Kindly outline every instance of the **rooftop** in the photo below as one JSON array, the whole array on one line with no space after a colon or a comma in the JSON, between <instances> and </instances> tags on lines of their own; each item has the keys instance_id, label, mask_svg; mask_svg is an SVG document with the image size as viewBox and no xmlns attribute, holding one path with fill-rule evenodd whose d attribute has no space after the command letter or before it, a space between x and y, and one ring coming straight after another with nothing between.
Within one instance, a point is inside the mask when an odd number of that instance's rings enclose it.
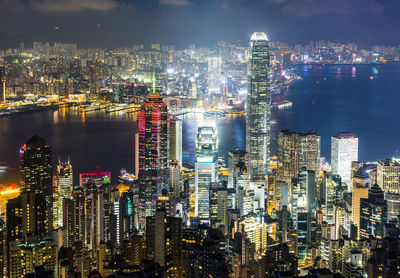
<instances>
[{"instance_id":1,"label":"rooftop","mask_svg":"<svg viewBox=\"0 0 400 278\"><path fill-rule=\"evenodd\" d=\"M263 32L254 32L251 37L251 41L258 41L263 40L268 41L267 35Z\"/></svg>"}]
</instances>

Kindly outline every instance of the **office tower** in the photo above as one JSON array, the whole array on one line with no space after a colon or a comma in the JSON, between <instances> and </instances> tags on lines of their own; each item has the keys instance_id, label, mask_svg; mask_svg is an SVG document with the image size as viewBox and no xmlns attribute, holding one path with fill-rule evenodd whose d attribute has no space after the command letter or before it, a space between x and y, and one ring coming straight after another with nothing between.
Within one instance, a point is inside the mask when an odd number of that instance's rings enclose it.
<instances>
[{"instance_id":1,"label":"office tower","mask_svg":"<svg viewBox=\"0 0 400 278\"><path fill-rule=\"evenodd\" d=\"M155 209L155 201L158 195L160 195L163 188L168 188L168 181L169 141L169 116L167 106L162 97L156 92L155 81L153 77L153 92L148 94L141 107L138 118L139 146L139 188L141 203L141 211L140 221L145 220L144 216L149 216L154 215Z\"/></svg>"},{"instance_id":2,"label":"office tower","mask_svg":"<svg viewBox=\"0 0 400 278\"><path fill-rule=\"evenodd\" d=\"M219 94L220 92L220 86L222 77L221 72L221 57L209 57L208 60L208 92L210 95L213 94Z\"/></svg>"},{"instance_id":3,"label":"office tower","mask_svg":"<svg viewBox=\"0 0 400 278\"><path fill-rule=\"evenodd\" d=\"M341 176L343 182L347 184L348 192L351 188L351 163L354 161L358 161L358 137L354 133L348 132L342 132L334 135L331 139L331 158L332 170L333 174L336 174Z\"/></svg>"},{"instance_id":4,"label":"office tower","mask_svg":"<svg viewBox=\"0 0 400 278\"><path fill-rule=\"evenodd\" d=\"M307 185L306 189L307 203L307 212L310 213L317 208L317 201L316 194L317 196L316 179L316 175L315 171L309 170L307 170Z\"/></svg>"},{"instance_id":5,"label":"office tower","mask_svg":"<svg viewBox=\"0 0 400 278\"><path fill-rule=\"evenodd\" d=\"M311 221L311 215L305 211L302 211L297 213L297 219L296 221L297 225L296 229L297 229L298 242L297 243L297 254L299 262L301 262L305 260L306 259L307 251L308 244L310 239Z\"/></svg>"},{"instance_id":6,"label":"office tower","mask_svg":"<svg viewBox=\"0 0 400 278\"><path fill-rule=\"evenodd\" d=\"M103 189L91 184L87 184L84 189L85 203L84 211L85 219L85 245L92 252L93 256L97 256L97 249L99 246L100 242L104 241L105 239L106 226L104 221L105 215L105 200L103 197Z\"/></svg>"},{"instance_id":7,"label":"office tower","mask_svg":"<svg viewBox=\"0 0 400 278\"><path fill-rule=\"evenodd\" d=\"M5 69L4 67L0 67L0 82L1 91L0 89L1 98L0 98L2 102L6 102L6 76Z\"/></svg>"},{"instance_id":8,"label":"office tower","mask_svg":"<svg viewBox=\"0 0 400 278\"><path fill-rule=\"evenodd\" d=\"M139 175L139 132L137 132L135 133L134 146L134 167L135 179L138 179Z\"/></svg>"},{"instance_id":9,"label":"office tower","mask_svg":"<svg viewBox=\"0 0 400 278\"><path fill-rule=\"evenodd\" d=\"M292 62L291 59L292 53L289 51L287 51L283 53L283 66L285 70L288 69L292 66Z\"/></svg>"},{"instance_id":10,"label":"office tower","mask_svg":"<svg viewBox=\"0 0 400 278\"><path fill-rule=\"evenodd\" d=\"M89 90L90 98L95 97L97 94L96 75L96 66L94 65L90 65L89 70L90 86Z\"/></svg>"},{"instance_id":11,"label":"office tower","mask_svg":"<svg viewBox=\"0 0 400 278\"><path fill-rule=\"evenodd\" d=\"M360 200L363 198L367 198L368 196L368 190L370 186L370 179L368 174L365 170L364 167L360 167L354 174L353 178L352 187L352 211L353 221L352 223L358 227L358 232L360 229Z\"/></svg>"},{"instance_id":12,"label":"office tower","mask_svg":"<svg viewBox=\"0 0 400 278\"><path fill-rule=\"evenodd\" d=\"M400 194L385 192L385 196L384 197L387 202L387 209L388 217L388 221L392 220L396 220L400 214Z\"/></svg>"},{"instance_id":13,"label":"office tower","mask_svg":"<svg viewBox=\"0 0 400 278\"><path fill-rule=\"evenodd\" d=\"M182 122L180 119L176 118L171 118L170 121L170 135L169 139L170 153L170 160L172 161L177 160L182 168Z\"/></svg>"},{"instance_id":14,"label":"office tower","mask_svg":"<svg viewBox=\"0 0 400 278\"><path fill-rule=\"evenodd\" d=\"M115 242L118 246L122 246L124 240L128 240L133 233L135 226L134 218L133 195L131 192L121 192L117 190L113 190L113 216L112 214L113 221L110 221L114 227L111 227L110 236Z\"/></svg>"},{"instance_id":15,"label":"office tower","mask_svg":"<svg viewBox=\"0 0 400 278\"><path fill-rule=\"evenodd\" d=\"M74 200L70 198L65 198L62 203L62 207L60 208L62 211L62 217L61 222L63 223L62 227L63 245L65 247L72 247L72 245L75 241L75 236L77 235L74 235L75 231L74 226Z\"/></svg>"},{"instance_id":16,"label":"office tower","mask_svg":"<svg viewBox=\"0 0 400 278\"><path fill-rule=\"evenodd\" d=\"M64 199L70 199L71 197L72 192L73 188L73 174L72 167L69 160L66 162L61 162L60 160L56 170L56 184L58 191L58 218L59 222L56 224L61 227L63 226L63 203Z\"/></svg>"},{"instance_id":17,"label":"office tower","mask_svg":"<svg viewBox=\"0 0 400 278\"><path fill-rule=\"evenodd\" d=\"M33 233L37 236L42 237L51 234L53 226L52 219L53 221L53 187L52 176L51 149L48 143L43 139L35 135L20 148L20 159L21 191L19 206L22 210L22 234Z\"/></svg>"},{"instance_id":18,"label":"office tower","mask_svg":"<svg viewBox=\"0 0 400 278\"><path fill-rule=\"evenodd\" d=\"M324 175L322 183L324 188L321 200L321 202L325 207L325 218L327 223L330 224L334 224L334 216L335 204L340 202L336 202L336 192L337 186L336 182L332 179L332 175L325 172L324 171Z\"/></svg>"},{"instance_id":19,"label":"office tower","mask_svg":"<svg viewBox=\"0 0 400 278\"><path fill-rule=\"evenodd\" d=\"M216 183L212 183L210 188L209 199L210 205L209 203L210 217L210 226L216 228L221 228L224 235L227 235L228 231L227 205L227 199L228 199L227 195L228 195L226 186Z\"/></svg>"},{"instance_id":20,"label":"office tower","mask_svg":"<svg viewBox=\"0 0 400 278\"><path fill-rule=\"evenodd\" d=\"M240 223L242 231L246 233L248 238L249 238L250 242L255 244L255 250L256 254L261 254L266 251L267 245L267 241L268 227L266 222L262 213L250 213L243 217Z\"/></svg>"},{"instance_id":21,"label":"office tower","mask_svg":"<svg viewBox=\"0 0 400 278\"><path fill-rule=\"evenodd\" d=\"M170 161L169 166L170 173L169 174L169 191L172 195L175 198L179 198L180 194L182 191L182 180L181 167L178 162L179 161Z\"/></svg>"},{"instance_id":22,"label":"office tower","mask_svg":"<svg viewBox=\"0 0 400 278\"><path fill-rule=\"evenodd\" d=\"M382 160L378 162L377 167L377 184L381 187L384 192L387 192L399 194L400 192L400 165L398 162L391 160Z\"/></svg>"},{"instance_id":23,"label":"office tower","mask_svg":"<svg viewBox=\"0 0 400 278\"><path fill-rule=\"evenodd\" d=\"M195 217L199 218L201 222L209 223L209 194L210 184L216 182L217 178L216 168L217 148L218 144L217 139L216 129L215 125L209 124L205 124L198 127L196 143L196 152L195 175Z\"/></svg>"},{"instance_id":24,"label":"office tower","mask_svg":"<svg viewBox=\"0 0 400 278\"><path fill-rule=\"evenodd\" d=\"M307 178L307 171L305 167L302 167L299 172L298 176L292 180L291 199L292 208L291 210L293 222L293 225L296 230L297 226L298 213L303 212L307 212L308 205L307 198L307 189L308 185Z\"/></svg>"},{"instance_id":25,"label":"office tower","mask_svg":"<svg viewBox=\"0 0 400 278\"><path fill-rule=\"evenodd\" d=\"M20 149L20 163L21 185L21 193L26 192L34 192L43 195L46 199L50 207L51 203L52 205L51 199L53 192L51 154L51 149L48 143L43 139L36 135L35 135L27 141Z\"/></svg>"},{"instance_id":26,"label":"office tower","mask_svg":"<svg viewBox=\"0 0 400 278\"><path fill-rule=\"evenodd\" d=\"M246 149L249 154L249 172L251 181L264 180L266 175L269 161L270 131L270 121L271 113L269 81L269 68L270 64L269 49L269 45L267 37L264 32L256 32L251 36L250 45L248 67L247 75L248 74L246 114Z\"/></svg>"},{"instance_id":27,"label":"office tower","mask_svg":"<svg viewBox=\"0 0 400 278\"><path fill-rule=\"evenodd\" d=\"M248 161L249 156L247 152L243 150L236 149L236 150L228 152L228 188L236 188L238 176L242 174L246 174L249 160Z\"/></svg>"},{"instance_id":28,"label":"office tower","mask_svg":"<svg viewBox=\"0 0 400 278\"><path fill-rule=\"evenodd\" d=\"M255 183L252 188L253 188L254 195L254 199L253 208L254 212L264 212L266 207L265 206L265 200L266 202L265 193L265 185L262 183Z\"/></svg>"},{"instance_id":29,"label":"office tower","mask_svg":"<svg viewBox=\"0 0 400 278\"><path fill-rule=\"evenodd\" d=\"M281 195L281 183L276 182L276 171L271 171L268 176L268 182L266 192L267 190L267 210L269 215L271 215L272 211L275 210L276 211L280 209Z\"/></svg>"},{"instance_id":30,"label":"office tower","mask_svg":"<svg viewBox=\"0 0 400 278\"><path fill-rule=\"evenodd\" d=\"M279 132L277 140L278 142L278 153L277 176L277 180L285 182L290 186L292 178L296 178L301 167L306 167L307 170L315 171L317 177L319 176L320 168L320 136L317 132L298 133L287 130L284 130Z\"/></svg>"},{"instance_id":31,"label":"office tower","mask_svg":"<svg viewBox=\"0 0 400 278\"><path fill-rule=\"evenodd\" d=\"M368 239L370 235L372 235L377 238L384 238L384 228L387 221L387 202L384 198L384 193L379 186L376 184L368 190L368 198L362 198L360 201L360 237Z\"/></svg>"},{"instance_id":32,"label":"office tower","mask_svg":"<svg viewBox=\"0 0 400 278\"><path fill-rule=\"evenodd\" d=\"M73 220L72 218L73 224L72 223L73 228L73 242L85 242L85 230L86 226L85 213L85 198L84 189L81 187L77 187L79 188L74 189L72 193L73 207ZM66 220L69 218L65 218ZM68 223L65 225L69 225Z\"/></svg>"}]
</instances>

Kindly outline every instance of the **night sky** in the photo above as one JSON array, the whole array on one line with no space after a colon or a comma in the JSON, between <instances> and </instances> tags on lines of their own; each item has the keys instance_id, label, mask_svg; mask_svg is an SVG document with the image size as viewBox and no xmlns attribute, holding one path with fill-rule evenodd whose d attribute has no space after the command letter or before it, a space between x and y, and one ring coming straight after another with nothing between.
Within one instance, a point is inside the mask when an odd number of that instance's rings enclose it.
<instances>
[{"instance_id":1,"label":"night sky","mask_svg":"<svg viewBox=\"0 0 400 278\"><path fill-rule=\"evenodd\" d=\"M345 42L354 41L365 47L376 44L387 44L400 45L400 0L0 0L0 48L15 47L21 42L25 42L28 46L34 41L48 41L77 42L79 47L114 47L127 46L137 43L150 43L173 44L182 49L191 43L201 46L212 46L220 40L242 40L246 43L253 31L265 31L271 40L292 43L305 43L312 40L327 40Z\"/></svg>"}]
</instances>

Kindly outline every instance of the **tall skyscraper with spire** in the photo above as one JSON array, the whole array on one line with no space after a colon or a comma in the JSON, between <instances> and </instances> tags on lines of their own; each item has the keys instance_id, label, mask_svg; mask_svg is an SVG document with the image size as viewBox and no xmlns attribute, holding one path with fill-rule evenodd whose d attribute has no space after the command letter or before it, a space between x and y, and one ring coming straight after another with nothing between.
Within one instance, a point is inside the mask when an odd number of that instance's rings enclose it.
<instances>
[{"instance_id":1,"label":"tall skyscraper with spire","mask_svg":"<svg viewBox=\"0 0 400 278\"><path fill-rule=\"evenodd\" d=\"M269 159L270 131L270 118L271 114L270 109L269 71L270 60L269 55L269 43L266 34L262 32L256 32L251 36L248 66L248 86L246 113L246 149L249 154L249 172L251 181L259 181L265 178L267 166Z\"/></svg>"},{"instance_id":2,"label":"tall skyscraper with spire","mask_svg":"<svg viewBox=\"0 0 400 278\"><path fill-rule=\"evenodd\" d=\"M169 156L169 115L167 106L160 94L156 92L155 77L153 77L153 88L152 92L148 94L142 105L139 115L138 125L139 141L139 185L141 204L141 210L140 221L144 221L145 217L154 215L157 196L160 195L163 188L168 188L168 176L169 170L168 166Z\"/></svg>"}]
</instances>

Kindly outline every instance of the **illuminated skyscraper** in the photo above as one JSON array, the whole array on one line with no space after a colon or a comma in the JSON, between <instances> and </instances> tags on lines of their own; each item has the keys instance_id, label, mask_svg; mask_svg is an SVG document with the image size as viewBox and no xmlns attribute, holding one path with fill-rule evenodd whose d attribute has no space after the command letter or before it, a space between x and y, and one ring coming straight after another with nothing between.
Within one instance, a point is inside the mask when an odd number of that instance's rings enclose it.
<instances>
[{"instance_id":1,"label":"illuminated skyscraper","mask_svg":"<svg viewBox=\"0 0 400 278\"><path fill-rule=\"evenodd\" d=\"M236 150L228 152L228 188L236 188L237 182L238 177L242 174L243 174L247 173L248 169L248 157L249 159L248 153L242 150L236 149Z\"/></svg>"},{"instance_id":2,"label":"illuminated skyscraper","mask_svg":"<svg viewBox=\"0 0 400 278\"><path fill-rule=\"evenodd\" d=\"M352 184L352 208L353 224L357 226L359 232L360 226L360 200L363 198L367 198L368 196L368 192L370 185L370 179L369 175L363 167L360 167L354 174Z\"/></svg>"},{"instance_id":3,"label":"illuminated skyscraper","mask_svg":"<svg viewBox=\"0 0 400 278\"><path fill-rule=\"evenodd\" d=\"M20 149L20 163L21 185L21 193L26 192L33 192L44 195L47 201L51 201L52 191L52 174L51 153L51 149L48 143L43 139L35 135L27 141Z\"/></svg>"},{"instance_id":4,"label":"illuminated skyscraper","mask_svg":"<svg viewBox=\"0 0 400 278\"><path fill-rule=\"evenodd\" d=\"M250 41L250 46L248 68L248 86L246 116L246 149L249 154L249 172L251 181L263 180L265 179L267 164L269 160L270 130L270 119L271 113L270 108L269 71L270 58L269 55L269 43L266 34L261 32L254 32Z\"/></svg>"},{"instance_id":5,"label":"illuminated skyscraper","mask_svg":"<svg viewBox=\"0 0 400 278\"><path fill-rule=\"evenodd\" d=\"M139 221L144 221L145 217L154 215L155 209L155 203L163 188L168 188L168 178L169 170L168 166L169 156L169 115L167 106L162 97L155 91L155 80L153 77L153 92L148 94L147 98L143 101L141 109L139 113L138 127L139 137L139 187L142 212L145 211L145 215L140 215L141 219Z\"/></svg>"},{"instance_id":6,"label":"illuminated skyscraper","mask_svg":"<svg viewBox=\"0 0 400 278\"><path fill-rule=\"evenodd\" d=\"M89 71L90 75L90 87L89 89L90 97L92 97L96 96L97 92L96 81L96 66L94 65L90 65Z\"/></svg>"},{"instance_id":7,"label":"illuminated skyscraper","mask_svg":"<svg viewBox=\"0 0 400 278\"><path fill-rule=\"evenodd\" d=\"M51 149L48 143L43 139L35 135L20 148L20 164L21 186L21 199L20 203L23 211L22 220L23 231L25 234L33 232L42 236L49 235L53 227L52 218L53 220L53 187L52 176Z\"/></svg>"},{"instance_id":8,"label":"illuminated skyscraper","mask_svg":"<svg viewBox=\"0 0 400 278\"><path fill-rule=\"evenodd\" d=\"M360 200L360 237L368 239L370 235L372 235L377 238L384 238L384 228L387 221L387 202L384 198L384 193L376 183L375 185L368 190L368 198L364 198Z\"/></svg>"},{"instance_id":9,"label":"illuminated skyscraper","mask_svg":"<svg viewBox=\"0 0 400 278\"><path fill-rule=\"evenodd\" d=\"M6 68L2 67L0 69L0 88L1 88L0 92L1 96L0 100L3 102L7 101L6 100L6 78L5 69Z\"/></svg>"},{"instance_id":10,"label":"illuminated skyscraper","mask_svg":"<svg viewBox=\"0 0 400 278\"><path fill-rule=\"evenodd\" d=\"M170 136L169 140L170 150L170 160L173 161L175 160L179 162L180 167L182 167L182 122L180 119L176 118L171 118L170 121Z\"/></svg>"},{"instance_id":11,"label":"illuminated skyscraper","mask_svg":"<svg viewBox=\"0 0 400 278\"><path fill-rule=\"evenodd\" d=\"M220 89L221 79L222 78L221 73L221 57L210 57L208 60L208 90L209 94L218 94L220 93Z\"/></svg>"},{"instance_id":12,"label":"illuminated skyscraper","mask_svg":"<svg viewBox=\"0 0 400 278\"><path fill-rule=\"evenodd\" d=\"M217 140L216 127L212 125L203 125L198 128L196 144L196 152L195 175L195 216L200 218L200 222L209 223L209 192L211 183L216 182L217 176L215 163L217 156Z\"/></svg>"},{"instance_id":13,"label":"illuminated skyscraper","mask_svg":"<svg viewBox=\"0 0 400 278\"><path fill-rule=\"evenodd\" d=\"M381 187L384 192L387 192L399 194L400 192L400 165L398 162L391 160L382 160L378 162L377 167L377 184Z\"/></svg>"},{"instance_id":14,"label":"illuminated skyscraper","mask_svg":"<svg viewBox=\"0 0 400 278\"><path fill-rule=\"evenodd\" d=\"M63 226L63 200L66 199L70 199L71 197L72 192L73 188L73 174L72 167L69 161L64 163L60 161L56 171L56 183L58 190L58 208L57 206L58 214L58 219L59 223L58 224L60 227Z\"/></svg>"},{"instance_id":15,"label":"illuminated skyscraper","mask_svg":"<svg viewBox=\"0 0 400 278\"><path fill-rule=\"evenodd\" d=\"M318 175L320 168L320 136L317 132L301 133L293 132L288 130L284 130L279 132L277 140L278 142L278 157L277 176L277 180L285 182L290 185L292 178L297 177L301 167L305 167L308 170L312 170Z\"/></svg>"},{"instance_id":16,"label":"illuminated skyscraper","mask_svg":"<svg viewBox=\"0 0 400 278\"><path fill-rule=\"evenodd\" d=\"M354 134L350 132L341 132L343 133L338 133L332 137L331 142L331 156L332 170L333 174L336 174L341 176L343 182L347 184L349 192L351 187L351 163L354 161L358 161L358 137Z\"/></svg>"}]
</instances>

